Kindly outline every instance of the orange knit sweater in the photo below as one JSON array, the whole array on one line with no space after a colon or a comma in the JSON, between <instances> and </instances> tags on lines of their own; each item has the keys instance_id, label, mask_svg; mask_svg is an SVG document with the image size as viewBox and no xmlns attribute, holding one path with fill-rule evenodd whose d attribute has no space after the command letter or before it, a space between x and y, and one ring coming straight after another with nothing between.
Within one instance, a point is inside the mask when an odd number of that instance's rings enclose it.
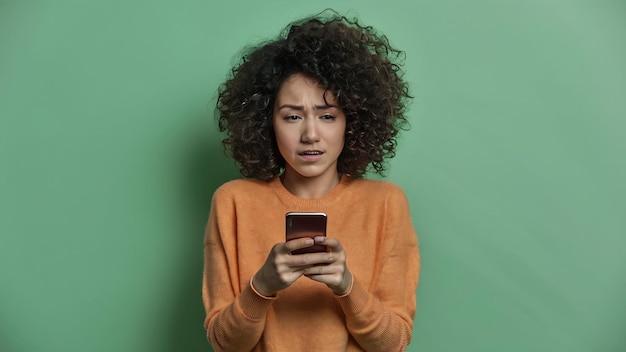
<instances>
[{"instance_id":1,"label":"orange knit sweater","mask_svg":"<svg viewBox=\"0 0 626 352\"><path fill-rule=\"evenodd\" d=\"M298 198L286 190L278 178L268 183L252 180L237 180L226 183L215 192L205 236L204 254L203 299L206 311L205 328L215 351L403 351L410 341L416 305L415 298L419 273L419 258L417 238L411 222L407 200L401 189L391 183L344 177L331 192L320 198L312 199ZM285 241L285 214L290 211L309 212L324 212L328 215L327 236L339 239L347 255L347 265L353 276L353 284L349 293L338 297L324 284L302 277L289 287L270 298L259 295L250 286L250 279L262 265L274 243Z\"/></svg>"}]
</instances>

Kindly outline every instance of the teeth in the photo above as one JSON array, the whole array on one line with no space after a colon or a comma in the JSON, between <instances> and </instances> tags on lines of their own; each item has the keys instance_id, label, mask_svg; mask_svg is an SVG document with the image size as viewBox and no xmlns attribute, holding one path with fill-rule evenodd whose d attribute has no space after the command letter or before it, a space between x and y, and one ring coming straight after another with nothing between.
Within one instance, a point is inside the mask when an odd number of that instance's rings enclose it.
<instances>
[{"instance_id":1,"label":"teeth","mask_svg":"<svg viewBox=\"0 0 626 352\"><path fill-rule=\"evenodd\" d=\"M318 155L322 153L320 152L316 152L318 151L313 152L314 151L310 152L304 152L301 154L306 155Z\"/></svg>"}]
</instances>

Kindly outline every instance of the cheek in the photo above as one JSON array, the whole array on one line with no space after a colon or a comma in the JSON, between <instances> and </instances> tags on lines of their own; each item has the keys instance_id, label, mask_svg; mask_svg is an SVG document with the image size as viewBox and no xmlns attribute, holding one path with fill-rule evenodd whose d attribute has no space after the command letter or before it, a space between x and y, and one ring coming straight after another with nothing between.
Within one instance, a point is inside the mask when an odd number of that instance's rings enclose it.
<instances>
[{"instance_id":1,"label":"cheek","mask_svg":"<svg viewBox=\"0 0 626 352\"><path fill-rule=\"evenodd\" d=\"M336 131L335 141L336 140L339 145L340 143L342 148L345 143L345 124L340 128Z\"/></svg>"},{"instance_id":2,"label":"cheek","mask_svg":"<svg viewBox=\"0 0 626 352\"><path fill-rule=\"evenodd\" d=\"M290 142L289 135L284 133L284 131L279 131L281 130L276 131L275 129L274 134L274 135L276 142L276 144L281 155L284 157L285 155L291 147L292 143Z\"/></svg>"},{"instance_id":3,"label":"cheek","mask_svg":"<svg viewBox=\"0 0 626 352\"><path fill-rule=\"evenodd\" d=\"M279 128L274 127L273 132L274 137L276 141L276 142L279 146L283 144L285 140L285 137L283 131Z\"/></svg>"}]
</instances>

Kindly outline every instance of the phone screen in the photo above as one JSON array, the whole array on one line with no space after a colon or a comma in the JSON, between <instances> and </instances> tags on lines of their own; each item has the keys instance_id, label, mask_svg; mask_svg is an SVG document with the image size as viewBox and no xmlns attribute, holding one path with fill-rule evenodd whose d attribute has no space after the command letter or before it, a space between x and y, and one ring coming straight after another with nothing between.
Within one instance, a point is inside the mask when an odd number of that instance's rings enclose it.
<instances>
[{"instance_id":1,"label":"phone screen","mask_svg":"<svg viewBox=\"0 0 626 352\"><path fill-rule=\"evenodd\" d=\"M326 236L326 231L327 217L325 213L313 213L291 212L286 214L286 239L287 241L299 238L308 237L313 238L317 236ZM298 254L320 252L328 252L328 247L324 245L316 244L313 246L293 251L292 254Z\"/></svg>"}]
</instances>

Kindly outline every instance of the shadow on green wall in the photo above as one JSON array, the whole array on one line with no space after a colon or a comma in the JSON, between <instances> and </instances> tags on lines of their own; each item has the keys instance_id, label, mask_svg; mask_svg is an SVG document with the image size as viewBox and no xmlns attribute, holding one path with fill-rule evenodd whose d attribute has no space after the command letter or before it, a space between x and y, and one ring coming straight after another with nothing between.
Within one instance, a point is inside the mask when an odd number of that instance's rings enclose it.
<instances>
[{"instance_id":1,"label":"shadow on green wall","mask_svg":"<svg viewBox=\"0 0 626 352\"><path fill-rule=\"evenodd\" d=\"M219 186L227 181L241 177L233 161L224 155L219 136L209 131L195 131L198 135L190 145L188 154L183 156L186 160L186 184L182 185L186 200L186 220L192 230L182 235L181 239L185 241L184 247L186 260L180 267L180 286L175 291L175 300L172 302L170 320L168 325L170 336L168 346L164 346L164 351L213 351L206 339L206 333L203 327L203 323L205 315L201 297L201 289L203 258L203 239L204 231L208 217L212 195Z\"/></svg>"}]
</instances>

